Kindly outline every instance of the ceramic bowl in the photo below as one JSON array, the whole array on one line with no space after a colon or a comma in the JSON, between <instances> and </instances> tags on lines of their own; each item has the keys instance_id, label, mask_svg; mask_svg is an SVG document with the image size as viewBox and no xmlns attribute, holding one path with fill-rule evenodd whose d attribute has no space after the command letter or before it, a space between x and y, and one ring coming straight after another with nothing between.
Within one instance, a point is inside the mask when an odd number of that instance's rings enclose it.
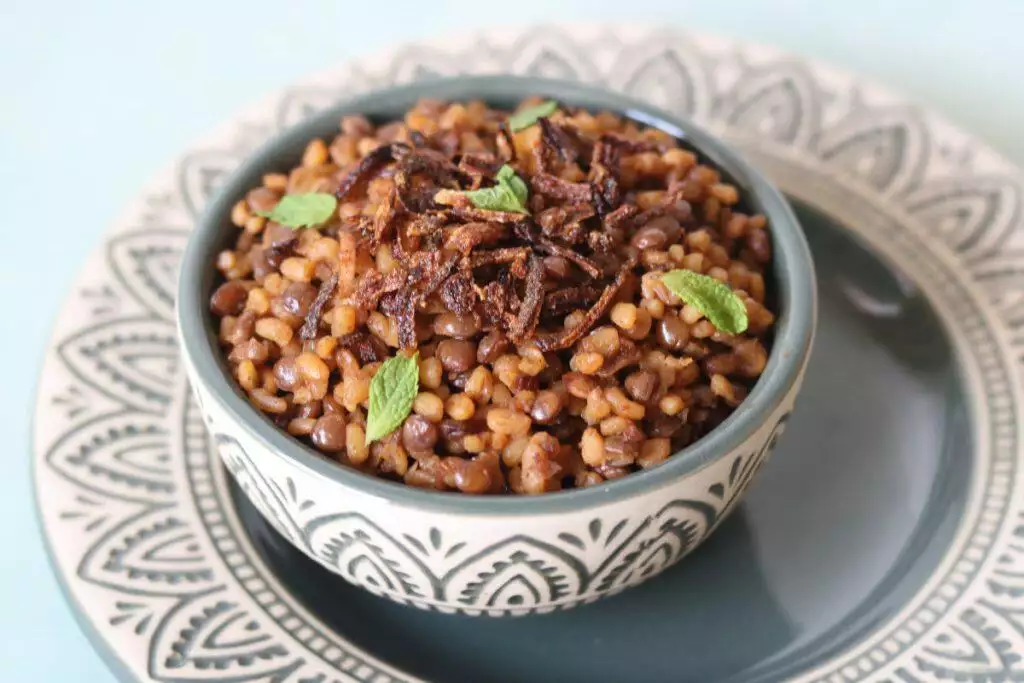
<instances>
[{"instance_id":1,"label":"ceramic bowl","mask_svg":"<svg viewBox=\"0 0 1024 683\"><path fill-rule=\"evenodd\" d=\"M654 576L700 545L736 505L781 435L800 385L812 342L815 317L815 285L810 252L794 214L780 193L734 151L687 121L624 96L580 84L507 76L489 76L421 82L366 94L320 112L271 141L242 164L226 182L197 225L182 263L177 314L185 364L195 396L226 466L261 513L295 546L329 569L372 592L409 605L446 612L491 615L523 614L563 609L611 595ZM308 139L333 134L342 115L359 112L379 121L398 118L422 96L451 101L477 98L507 109L529 95L542 95L592 110L609 110L664 130L685 141L741 188L750 209L767 215L774 244L773 279L779 317L767 367L745 402L720 426L661 465L596 487L534 496L481 497L421 490L367 475L328 460L279 429L249 404L226 370L207 305L215 283L214 256L231 242L230 209L265 173L295 166Z\"/></svg>"}]
</instances>

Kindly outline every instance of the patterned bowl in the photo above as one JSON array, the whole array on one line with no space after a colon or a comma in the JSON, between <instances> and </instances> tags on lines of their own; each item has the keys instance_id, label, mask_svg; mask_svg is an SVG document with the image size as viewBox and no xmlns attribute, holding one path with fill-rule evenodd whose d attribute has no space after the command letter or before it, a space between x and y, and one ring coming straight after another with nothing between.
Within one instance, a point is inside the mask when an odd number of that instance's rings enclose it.
<instances>
[{"instance_id":1,"label":"patterned bowl","mask_svg":"<svg viewBox=\"0 0 1024 683\"><path fill-rule=\"evenodd\" d=\"M224 462L256 507L290 542L324 566L365 589L403 603L444 612L500 616L564 609L611 595L654 576L690 552L710 534L738 502L781 434L802 380L813 337L816 295L811 255L795 216L781 194L733 151L692 124L627 97L580 84L510 76L484 76L421 82L366 94L318 113L262 147L229 178L196 227L182 262L177 317L188 377ZM266 172L296 164L308 139L333 133L342 115L360 112L374 118L397 118L421 96L447 100L478 98L505 108L530 95L546 95L571 105L617 112L686 140L741 188L752 208L768 216L774 243L774 277L780 314L768 365L747 399L723 424L661 465L597 487L528 497L479 497L421 490L369 476L329 461L276 427L248 403L225 368L207 306L216 275L211 263L232 237L228 217L232 206Z\"/></svg>"}]
</instances>

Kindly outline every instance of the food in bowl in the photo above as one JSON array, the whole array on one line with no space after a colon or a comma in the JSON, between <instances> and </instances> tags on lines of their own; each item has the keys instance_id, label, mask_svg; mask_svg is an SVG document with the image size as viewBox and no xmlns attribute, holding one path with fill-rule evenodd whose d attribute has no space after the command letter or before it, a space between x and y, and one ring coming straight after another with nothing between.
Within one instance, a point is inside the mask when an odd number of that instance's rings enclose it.
<instances>
[{"instance_id":1,"label":"food in bowl","mask_svg":"<svg viewBox=\"0 0 1024 683\"><path fill-rule=\"evenodd\" d=\"M231 372L252 403L282 428L344 465L419 487L476 494L537 493L601 484L658 465L717 426L741 403L766 366L775 317L766 288L773 245L764 216L744 213L741 192L669 134L605 112L594 112L533 99L509 114L476 101L446 103L422 99L400 120L375 125L360 115L345 116L333 140L312 139L296 169L266 175L230 212L238 233L234 247L219 254L216 264L225 281L214 290L210 305Z\"/></svg>"}]
</instances>

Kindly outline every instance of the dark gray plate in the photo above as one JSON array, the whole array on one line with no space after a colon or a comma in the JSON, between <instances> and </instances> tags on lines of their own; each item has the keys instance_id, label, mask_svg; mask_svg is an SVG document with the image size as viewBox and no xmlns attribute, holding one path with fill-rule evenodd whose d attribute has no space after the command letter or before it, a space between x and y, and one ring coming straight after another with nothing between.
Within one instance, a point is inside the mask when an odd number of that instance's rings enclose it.
<instances>
[{"instance_id":1,"label":"dark gray plate","mask_svg":"<svg viewBox=\"0 0 1024 683\"><path fill-rule=\"evenodd\" d=\"M948 339L927 301L916 295L899 273L864 249L830 217L798 205L817 263L820 298L819 331L804 390L784 439L740 510L699 550L662 576L611 599L563 613L503 620L442 615L400 606L356 588L318 566L284 541L236 491L234 498L246 528L262 557L292 592L340 636L387 663L436 683L539 681L570 683L777 681L812 667L854 642L904 605L934 570L961 517L970 479L970 462L956 454L970 453L973 437L965 411L966 399Z\"/></svg>"}]
</instances>

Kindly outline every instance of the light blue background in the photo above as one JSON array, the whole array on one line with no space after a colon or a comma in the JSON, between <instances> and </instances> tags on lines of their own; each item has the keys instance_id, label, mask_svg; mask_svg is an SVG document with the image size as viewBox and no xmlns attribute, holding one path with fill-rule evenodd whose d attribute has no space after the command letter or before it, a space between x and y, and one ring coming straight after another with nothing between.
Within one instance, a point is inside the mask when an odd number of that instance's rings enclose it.
<instances>
[{"instance_id":1,"label":"light blue background","mask_svg":"<svg viewBox=\"0 0 1024 683\"><path fill-rule=\"evenodd\" d=\"M98 0L57 2L0 0L0 294L0 380L0 420L8 437L0 486L3 558L0 562L0 680L13 683L109 681L113 679L74 623L46 564L33 515L29 468L29 425L36 375L53 318L85 254L97 243L107 224L145 181L184 147L252 101L314 70L403 41L510 20L523 24L549 20L624 21L650 21L774 44L860 72L931 105L1024 165L1024 2L1017 0L923 1L877 0L580 0L495 2L276 0L217 1Z\"/></svg>"}]
</instances>

